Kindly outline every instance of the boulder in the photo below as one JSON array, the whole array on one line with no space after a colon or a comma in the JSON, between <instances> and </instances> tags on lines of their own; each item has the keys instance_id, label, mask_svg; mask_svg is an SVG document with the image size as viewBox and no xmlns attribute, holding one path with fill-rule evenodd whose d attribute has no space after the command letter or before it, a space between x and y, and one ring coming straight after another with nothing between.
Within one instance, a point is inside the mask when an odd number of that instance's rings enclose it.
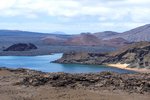
<instances>
[{"instance_id":1,"label":"boulder","mask_svg":"<svg viewBox=\"0 0 150 100\"><path fill-rule=\"evenodd\" d=\"M30 43L17 43L19 44L14 44L7 48L2 51L28 51L33 49L37 49L37 48L34 44Z\"/></svg>"}]
</instances>

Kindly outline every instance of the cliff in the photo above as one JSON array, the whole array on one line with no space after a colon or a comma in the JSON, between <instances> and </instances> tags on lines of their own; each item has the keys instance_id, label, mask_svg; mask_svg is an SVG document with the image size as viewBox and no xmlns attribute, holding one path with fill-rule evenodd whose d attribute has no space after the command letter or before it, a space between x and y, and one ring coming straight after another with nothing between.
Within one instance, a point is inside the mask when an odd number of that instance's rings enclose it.
<instances>
[{"instance_id":1,"label":"cliff","mask_svg":"<svg viewBox=\"0 0 150 100\"><path fill-rule=\"evenodd\" d=\"M71 53L67 53L63 54L63 56L62 58L55 61L55 62L62 63L73 63L90 64L105 64L120 63L125 64L123 63L129 64L129 67L144 68L150 68L150 43L148 42L137 42L139 43L135 43L126 47L122 48L121 49L114 52L102 54L96 53L85 53L87 52L77 53L73 52Z\"/></svg>"}]
</instances>

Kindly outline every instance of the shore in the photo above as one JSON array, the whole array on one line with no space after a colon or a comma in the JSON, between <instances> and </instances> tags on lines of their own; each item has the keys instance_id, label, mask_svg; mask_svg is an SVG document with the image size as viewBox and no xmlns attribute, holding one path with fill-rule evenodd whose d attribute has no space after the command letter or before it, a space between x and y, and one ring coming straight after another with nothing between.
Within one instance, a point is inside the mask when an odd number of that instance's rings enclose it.
<instances>
[{"instance_id":1,"label":"shore","mask_svg":"<svg viewBox=\"0 0 150 100\"><path fill-rule=\"evenodd\" d=\"M47 73L26 69L16 69L0 68L0 98L3 100L150 100L150 94L149 79L148 81L150 75L148 74L143 74L139 73L133 74L121 74L108 72L96 73L83 74L83 73L78 74L58 73Z\"/></svg>"},{"instance_id":2,"label":"shore","mask_svg":"<svg viewBox=\"0 0 150 100\"><path fill-rule=\"evenodd\" d=\"M150 73L150 69L142 68L132 68L128 67L129 65L130 64L125 64L117 63L115 64L107 64L107 66L114 67L122 69L134 71L142 73Z\"/></svg>"}]
</instances>

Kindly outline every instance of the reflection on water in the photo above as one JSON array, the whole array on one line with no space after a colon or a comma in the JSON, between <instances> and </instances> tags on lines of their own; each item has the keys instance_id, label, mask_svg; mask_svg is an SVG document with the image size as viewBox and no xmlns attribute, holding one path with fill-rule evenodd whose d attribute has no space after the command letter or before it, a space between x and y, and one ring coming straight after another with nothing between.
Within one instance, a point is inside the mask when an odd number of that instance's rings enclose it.
<instances>
[{"instance_id":1,"label":"reflection on water","mask_svg":"<svg viewBox=\"0 0 150 100\"><path fill-rule=\"evenodd\" d=\"M61 72L78 73L94 72L111 71L122 73L133 73L133 71L124 70L116 68L113 68L101 65L89 65L73 64L66 64L50 63L50 62L55 60L61 58L62 54L56 54L52 55L36 56L0 56L0 65L1 67L18 68L27 68L31 69L38 70L46 72Z\"/></svg>"}]
</instances>

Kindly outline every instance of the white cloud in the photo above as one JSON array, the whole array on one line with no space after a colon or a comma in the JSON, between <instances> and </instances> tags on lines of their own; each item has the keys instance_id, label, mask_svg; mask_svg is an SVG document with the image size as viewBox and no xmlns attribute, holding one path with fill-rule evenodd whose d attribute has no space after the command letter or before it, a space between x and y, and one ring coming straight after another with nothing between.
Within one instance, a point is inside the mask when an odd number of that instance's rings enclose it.
<instances>
[{"instance_id":1,"label":"white cloud","mask_svg":"<svg viewBox=\"0 0 150 100\"><path fill-rule=\"evenodd\" d=\"M92 1L93 3L89 2L92 0L0 0L0 10L3 10L4 13L6 13L6 15L11 15L9 14L16 15L31 15L32 12L35 16L35 14L42 13L48 14L50 16L56 16L60 17L64 16L69 17L89 15L90 16L96 16L105 17L108 19L106 20L113 19L118 19L129 13L130 13L138 14L134 12L137 12L146 12L143 17L148 16L149 16L149 13L150 7L145 8L147 9L143 9L141 7L144 3L146 5L150 5L150 0L106 0L96 0ZM14 11L15 14L11 13ZM132 14L129 16L134 15ZM142 16L143 14L139 15ZM136 9L133 8L136 7ZM90 3L92 4L89 4Z\"/></svg>"},{"instance_id":2,"label":"white cloud","mask_svg":"<svg viewBox=\"0 0 150 100\"><path fill-rule=\"evenodd\" d=\"M10 8L15 4L16 0L0 0L0 10L4 10Z\"/></svg>"},{"instance_id":3,"label":"white cloud","mask_svg":"<svg viewBox=\"0 0 150 100\"><path fill-rule=\"evenodd\" d=\"M150 22L150 17L149 19L150 11L150 0L0 0L0 16L7 17L17 16L34 19L40 17L40 14L44 14L44 16L56 17L59 18L55 20L61 19L65 24L65 22L74 24L74 19L77 18L83 18L87 19L92 17L93 19L95 18L96 19L97 17L97 23L93 22L93 24L97 24L93 27L96 30L94 27L98 26L101 28L108 27L108 25L110 29L113 28L120 27L115 24L118 23L121 25L123 25L127 28L129 28L144 23ZM82 24L84 22L80 22L77 24L79 24L81 29L86 30L85 28L89 29L88 27L89 25L90 27L91 23L88 24L88 20L85 24ZM87 27L82 27L80 25L84 25L86 24ZM56 23L53 23L54 27L55 26L54 24ZM61 27L64 25L60 25ZM73 26L69 26L72 27L73 29ZM43 18L42 16L41 19Z\"/></svg>"},{"instance_id":4,"label":"white cloud","mask_svg":"<svg viewBox=\"0 0 150 100\"><path fill-rule=\"evenodd\" d=\"M139 8L135 7L137 8L133 8L131 13L132 15L131 16L133 21L136 22L150 22L150 16L149 18L150 12L150 8L145 8L143 7Z\"/></svg>"},{"instance_id":5,"label":"white cloud","mask_svg":"<svg viewBox=\"0 0 150 100\"><path fill-rule=\"evenodd\" d=\"M145 4L150 3L150 0L126 0L127 3L138 4Z\"/></svg>"}]
</instances>

